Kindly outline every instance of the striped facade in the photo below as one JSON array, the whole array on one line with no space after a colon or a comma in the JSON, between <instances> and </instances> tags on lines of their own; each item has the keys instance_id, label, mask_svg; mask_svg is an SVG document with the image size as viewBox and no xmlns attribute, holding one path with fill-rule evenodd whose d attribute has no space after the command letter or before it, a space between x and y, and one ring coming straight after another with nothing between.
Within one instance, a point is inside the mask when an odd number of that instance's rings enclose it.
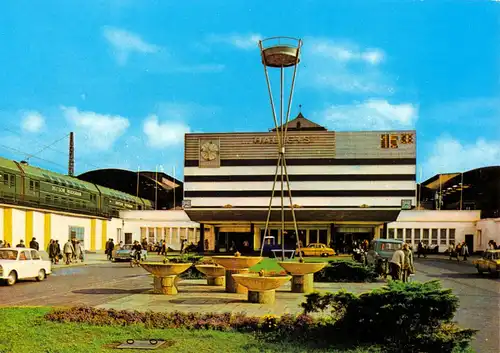
<instances>
[{"instance_id":1,"label":"striped facade","mask_svg":"<svg viewBox=\"0 0 500 353\"><path fill-rule=\"evenodd\" d=\"M351 210L355 209L372 210L385 209L399 211L403 199L415 206L416 190L416 156L415 131L357 132L310 131L304 132L295 131L288 134L292 140L287 147L287 164L293 203L299 213L302 209ZM196 210L235 209L267 210L269 204L276 167L278 150L273 133L236 133L232 134L187 134L185 140L184 197L190 207L188 213L196 216ZM281 206L280 191L280 180L278 180L272 206L277 207ZM289 200L285 198L284 204L289 207Z\"/></svg>"}]
</instances>

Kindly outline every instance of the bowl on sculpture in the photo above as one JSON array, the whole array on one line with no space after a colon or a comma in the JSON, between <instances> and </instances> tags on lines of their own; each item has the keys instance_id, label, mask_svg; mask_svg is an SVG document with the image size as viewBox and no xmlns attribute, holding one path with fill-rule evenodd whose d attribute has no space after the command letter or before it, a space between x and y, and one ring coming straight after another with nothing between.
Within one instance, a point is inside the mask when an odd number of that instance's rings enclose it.
<instances>
[{"instance_id":1,"label":"bowl on sculpture","mask_svg":"<svg viewBox=\"0 0 500 353\"><path fill-rule=\"evenodd\" d=\"M237 283L245 287L250 291L265 291L274 290L280 287L291 279L292 277L287 275L283 276L283 275L276 276L255 274L233 274L232 276Z\"/></svg>"},{"instance_id":2,"label":"bowl on sculpture","mask_svg":"<svg viewBox=\"0 0 500 353\"><path fill-rule=\"evenodd\" d=\"M209 277L220 277L225 275L225 268L219 265L214 265L203 264L199 265L195 265L196 269L205 275Z\"/></svg>"},{"instance_id":3,"label":"bowl on sculpture","mask_svg":"<svg viewBox=\"0 0 500 353\"><path fill-rule=\"evenodd\" d=\"M311 263L289 262L277 262L289 274L297 276L309 274L317 272L323 269L327 264L326 262Z\"/></svg>"},{"instance_id":4,"label":"bowl on sculpture","mask_svg":"<svg viewBox=\"0 0 500 353\"><path fill-rule=\"evenodd\" d=\"M231 269L235 270L242 269L247 269L257 264L263 260L263 257L243 256L213 256L212 259L215 263L222 266L227 269Z\"/></svg>"},{"instance_id":5,"label":"bowl on sculpture","mask_svg":"<svg viewBox=\"0 0 500 353\"><path fill-rule=\"evenodd\" d=\"M140 264L144 269L152 274L157 277L162 277L173 276L178 275L190 268L192 265L192 263L170 263L148 262L144 262Z\"/></svg>"}]
</instances>

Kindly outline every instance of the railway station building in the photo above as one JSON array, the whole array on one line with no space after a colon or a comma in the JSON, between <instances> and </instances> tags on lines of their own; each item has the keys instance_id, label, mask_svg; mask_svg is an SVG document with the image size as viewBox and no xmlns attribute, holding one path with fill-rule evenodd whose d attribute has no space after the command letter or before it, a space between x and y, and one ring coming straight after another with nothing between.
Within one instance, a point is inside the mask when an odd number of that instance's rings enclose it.
<instances>
[{"instance_id":1,"label":"railway station building","mask_svg":"<svg viewBox=\"0 0 500 353\"><path fill-rule=\"evenodd\" d=\"M387 223L396 221L401 209L413 209L416 205L416 131L339 132L331 131L299 115L288 123L287 148L287 164L293 198L293 206L298 220L299 238L303 244L319 242L336 246L356 240L387 236ZM185 135L184 188L184 208L191 220L200 223L201 239L206 228L213 232L216 246L220 250L227 249L233 242L237 247L247 240L255 250L260 248L270 201L278 154L276 133L272 129L268 132L234 133L193 133ZM286 248L294 248L296 240L290 209L285 211L286 229L283 239L278 236L281 216L279 207L281 203L278 190L273 200L270 226L271 234L279 243L284 242ZM285 206L290 206L289 199L284 199Z\"/></svg>"}]
</instances>

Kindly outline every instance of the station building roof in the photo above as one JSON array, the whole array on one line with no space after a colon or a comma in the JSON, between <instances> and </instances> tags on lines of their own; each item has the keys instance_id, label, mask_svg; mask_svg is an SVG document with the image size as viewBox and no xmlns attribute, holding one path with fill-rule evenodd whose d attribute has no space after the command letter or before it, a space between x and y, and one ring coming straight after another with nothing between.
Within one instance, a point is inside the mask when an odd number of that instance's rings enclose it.
<instances>
[{"instance_id":1,"label":"station building roof","mask_svg":"<svg viewBox=\"0 0 500 353\"><path fill-rule=\"evenodd\" d=\"M100 169L86 172L78 176L78 179L100 185L117 190L149 200L153 202L157 199L158 205L158 209L168 209L173 208L175 196L175 206L180 206L182 202L183 190L183 182L163 172L147 171L142 171L138 172L121 169Z\"/></svg>"}]
</instances>

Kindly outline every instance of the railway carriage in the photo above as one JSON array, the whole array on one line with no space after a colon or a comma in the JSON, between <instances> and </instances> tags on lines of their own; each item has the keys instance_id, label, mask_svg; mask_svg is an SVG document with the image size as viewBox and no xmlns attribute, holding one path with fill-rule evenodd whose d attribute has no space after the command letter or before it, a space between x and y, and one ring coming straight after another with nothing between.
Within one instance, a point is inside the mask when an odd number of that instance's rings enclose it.
<instances>
[{"instance_id":1,"label":"railway carriage","mask_svg":"<svg viewBox=\"0 0 500 353\"><path fill-rule=\"evenodd\" d=\"M68 176L31 166L24 162L19 163L8 159L0 158L0 202L15 204L27 206L96 215L108 217L117 216L120 210L153 209L151 201L84 181Z\"/></svg>"}]
</instances>

